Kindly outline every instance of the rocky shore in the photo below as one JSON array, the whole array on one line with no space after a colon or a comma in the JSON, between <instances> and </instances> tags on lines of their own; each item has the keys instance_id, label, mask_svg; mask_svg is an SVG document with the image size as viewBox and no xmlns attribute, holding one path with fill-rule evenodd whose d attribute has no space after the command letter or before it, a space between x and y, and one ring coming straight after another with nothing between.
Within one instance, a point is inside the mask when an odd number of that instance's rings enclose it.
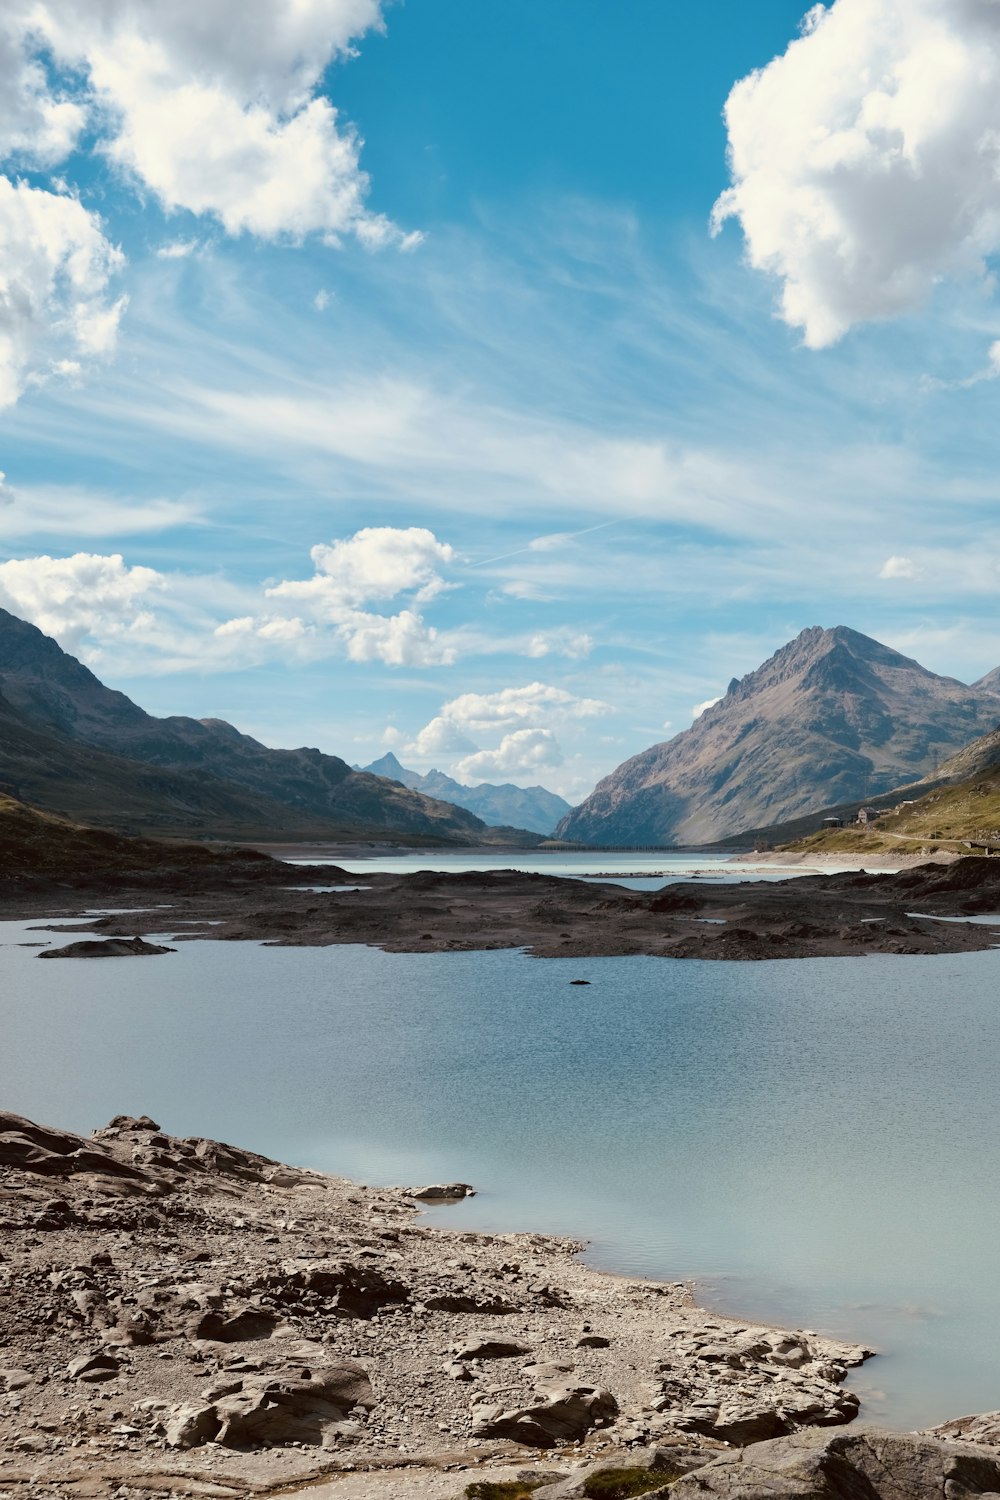
<instances>
[{"instance_id":1,"label":"rocky shore","mask_svg":"<svg viewBox=\"0 0 1000 1500\"><path fill-rule=\"evenodd\" d=\"M267 860L253 866L250 878L224 873L212 881L201 871L197 880L106 885L96 880L0 884L0 916L68 916L114 897L115 907L165 905L152 919L147 910L124 911L49 930L96 932L105 938L130 939L150 933L150 921L178 942L193 938L309 946L364 942L402 953L524 948L539 958L647 955L679 959L747 960L873 954L939 954L992 948L1000 931L1000 860L968 858L946 865L927 864L893 874L846 873L740 883L684 882L655 891L634 891L618 885L511 871L351 875L336 866L291 869ZM995 914L996 924L941 920Z\"/></svg>"},{"instance_id":2,"label":"rocky shore","mask_svg":"<svg viewBox=\"0 0 1000 1500\"><path fill-rule=\"evenodd\" d=\"M560 1497L616 1493L587 1486L609 1470L645 1473L656 1494L754 1496L958 1497L1000 1491L999 1417L965 1419L946 1434L977 1443L905 1439L853 1428L845 1439L829 1434L853 1420L859 1407L844 1378L872 1352L802 1331L789 1332L707 1314L684 1287L606 1275L581 1264L576 1243L529 1233L499 1235L427 1228L417 1201L470 1191L467 1184L373 1190L208 1140L167 1136L152 1119L119 1117L87 1138L0 1112L0 1495L16 1500L45 1496L243 1496L291 1493L345 1500L490 1494L484 1485L519 1481L504 1493ZM827 1488L828 1474L872 1473L879 1453L912 1488ZM973 1472L994 1488L970 1488ZM966 1487L941 1488L949 1473Z\"/></svg>"}]
</instances>

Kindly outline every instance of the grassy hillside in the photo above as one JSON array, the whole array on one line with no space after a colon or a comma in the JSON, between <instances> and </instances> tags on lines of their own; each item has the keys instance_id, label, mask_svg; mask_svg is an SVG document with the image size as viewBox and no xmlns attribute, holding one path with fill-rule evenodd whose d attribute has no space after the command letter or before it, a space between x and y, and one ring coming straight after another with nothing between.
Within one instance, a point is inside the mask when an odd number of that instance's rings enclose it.
<instances>
[{"instance_id":1,"label":"grassy hillside","mask_svg":"<svg viewBox=\"0 0 1000 1500\"><path fill-rule=\"evenodd\" d=\"M919 797L920 784L902 790L895 808L872 827L848 827L819 832L777 847L816 853L911 853L925 849L973 852L965 848L966 842L1000 844L1000 764L988 763L966 779L952 785L939 785ZM980 741L963 753L971 764L984 764ZM1000 735L992 735L996 750L1000 755Z\"/></svg>"},{"instance_id":2,"label":"grassy hillside","mask_svg":"<svg viewBox=\"0 0 1000 1500\"><path fill-rule=\"evenodd\" d=\"M202 845L127 838L110 831L90 827L30 807L11 797L0 793L0 879L40 876L67 878L106 874L125 877L131 872L191 872L238 866L249 871L253 866L271 867L266 857L249 851L213 850Z\"/></svg>"}]
</instances>

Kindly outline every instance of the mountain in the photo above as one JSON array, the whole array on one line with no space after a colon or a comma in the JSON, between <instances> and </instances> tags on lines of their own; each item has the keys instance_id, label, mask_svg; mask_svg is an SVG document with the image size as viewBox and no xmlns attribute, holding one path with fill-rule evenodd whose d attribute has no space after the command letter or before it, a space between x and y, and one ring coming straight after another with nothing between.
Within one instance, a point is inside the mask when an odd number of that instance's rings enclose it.
<instances>
[{"instance_id":1,"label":"mountain","mask_svg":"<svg viewBox=\"0 0 1000 1500\"><path fill-rule=\"evenodd\" d=\"M310 749L270 749L222 720L150 716L123 694L107 688L93 673L33 626L0 609L0 784L5 791L36 807L131 832L171 832L187 836L240 838L385 837L461 845L516 841L516 829L501 836L471 813L351 768L342 759Z\"/></svg>"},{"instance_id":2,"label":"mountain","mask_svg":"<svg viewBox=\"0 0 1000 1500\"><path fill-rule=\"evenodd\" d=\"M571 805L561 797L540 786L522 788L512 784L466 786L440 771L433 769L425 775L403 767L394 754L390 752L363 768L367 772L394 780L434 798L440 798L472 812L490 826L512 826L528 829L542 835L551 834L560 820L571 811Z\"/></svg>"},{"instance_id":3,"label":"mountain","mask_svg":"<svg viewBox=\"0 0 1000 1500\"><path fill-rule=\"evenodd\" d=\"M1000 685L990 685L991 678L971 687L927 671L920 664L857 632L842 627L807 629L754 672L731 682L726 695L682 733L631 758L600 782L592 795L560 823L556 836L601 845L692 844L722 840L743 831L781 823L828 806L864 800L933 773L940 763L1000 722Z\"/></svg>"}]
</instances>

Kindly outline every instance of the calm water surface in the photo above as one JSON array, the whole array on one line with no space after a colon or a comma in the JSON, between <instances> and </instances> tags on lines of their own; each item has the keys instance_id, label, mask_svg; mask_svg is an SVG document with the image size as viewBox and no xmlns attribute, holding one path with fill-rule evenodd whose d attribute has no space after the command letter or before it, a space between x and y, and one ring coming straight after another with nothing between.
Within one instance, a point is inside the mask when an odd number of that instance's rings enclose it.
<instances>
[{"instance_id":1,"label":"calm water surface","mask_svg":"<svg viewBox=\"0 0 1000 1500\"><path fill-rule=\"evenodd\" d=\"M602 877L639 888L657 888L670 881L695 879L731 882L745 880L775 880L820 872L820 868L796 864L786 867L771 864L733 863L732 853L702 854L690 851L680 852L604 853L600 851L568 851L562 852L504 851L486 855L477 850L451 852L430 850L359 858L304 855L286 861L292 864L334 864L354 875L374 873L407 873L431 869L454 873L478 870L513 869L524 872L589 879ZM857 868L857 861L847 858L842 865L831 861L822 865L823 874Z\"/></svg>"},{"instance_id":2,"label":"calm water surface","mask_svg":"<svg viewBox=\"0 0 1000 1500\"><path fill-rule=\"evenodd\" d=\"M702 1296L738 1313L845 1334L889 1351L854 1377L870 1417L909 1427L1000 1405L1000 1138L998 953L731 964L634 958L540 961L518 953L391 955L360 947L297 949L196 941L159 960L44 963L19 943L70 939L0 923L0 1094L6 1107L51 1123L86 1131L118 1112L149 1112L170 1132L216 1136L289 1160L383 1184L464 1179L480 1186L477 1198L429 1217L470 1227L531 1228L589 1236L592 1261L630 1273L700 1280ZM150 913L150 933L171 933L161 909Z\"/></svg>"}]
</instances>

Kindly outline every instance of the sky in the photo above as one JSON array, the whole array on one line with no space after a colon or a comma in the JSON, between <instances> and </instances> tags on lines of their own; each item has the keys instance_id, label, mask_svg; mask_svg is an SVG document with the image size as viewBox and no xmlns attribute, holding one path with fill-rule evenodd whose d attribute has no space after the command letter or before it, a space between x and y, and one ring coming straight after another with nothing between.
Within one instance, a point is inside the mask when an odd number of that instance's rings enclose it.
<instances>
[{"instance_id":1,"label":"sky","mask_svg":"<svg viewBox=\"0 0 1000 1500\"><path fill-rule=\"evenodd\" d=\"M720 1L710 8L637 0L254 0L4 0L0 35L0 605L35 623L151 712L225 718L274 746L313 745L362 765L392 749L405 764L476 781L540 782L576 802L623 759L688 727L699 710L806 626L848 624L966 682L1000 665L997 413L1000 394L1000 5L997 0Z\"/></svg>"}]
</instances>

